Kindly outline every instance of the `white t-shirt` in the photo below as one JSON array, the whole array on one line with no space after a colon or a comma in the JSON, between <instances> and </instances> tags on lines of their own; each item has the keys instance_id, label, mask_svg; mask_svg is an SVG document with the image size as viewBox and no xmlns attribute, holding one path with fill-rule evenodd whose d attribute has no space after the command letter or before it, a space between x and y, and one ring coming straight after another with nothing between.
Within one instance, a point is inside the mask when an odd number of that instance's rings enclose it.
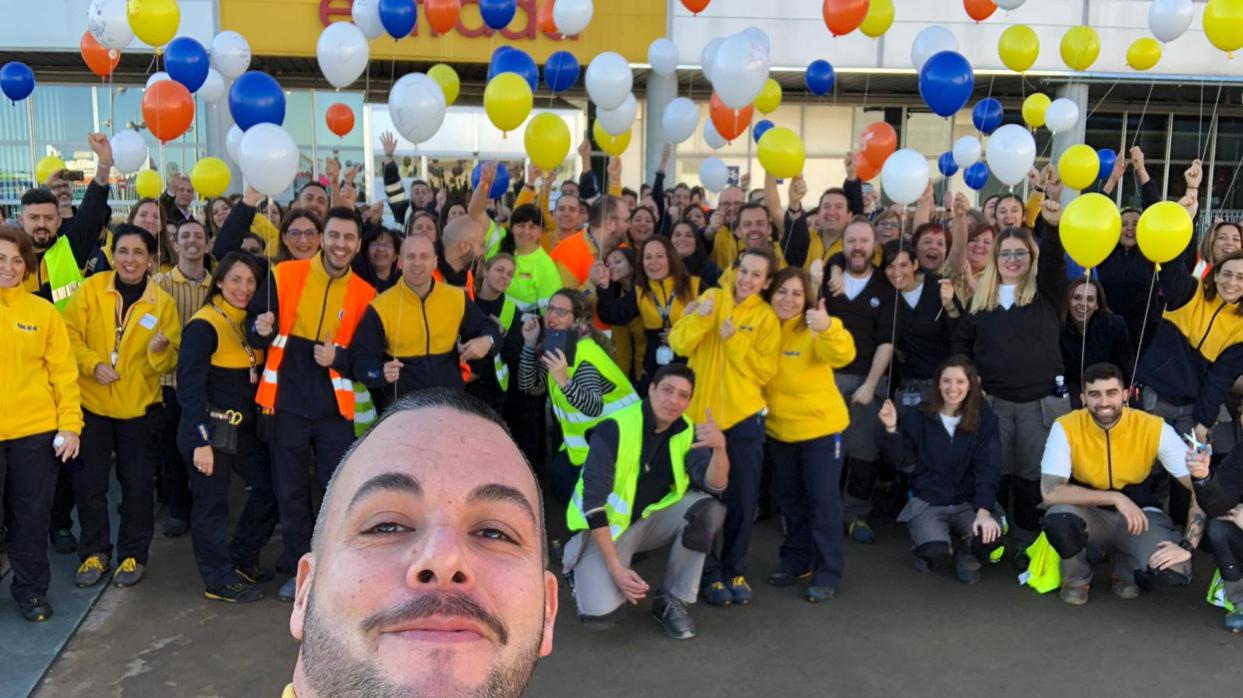
<instances>
[{"instance_id":1,"label":"white t-shirt","mask_svg":"<svg viewBox=\"0 0 1243 698\"><path fill-rule=\"evenodd\" d=\"M1014 305L1015 299L1016 285L1006 284L999 285L999 303L1003 308L1008 310Z\"/></svg>"},{"instance_id":2,"label":"white t-shirt","mask_svg":"<svg viewBox=\"0 0 1243 698\"><path fill-rule=\"evenodd\" d=\"M902 295L910 308L914 309L919 303L924 285L921 283L916 286L913 290L902 292Z\"/></svg>"},{"instance_id":3,"label":"white t-shirt","mask_svg":"<svg viewBox=\"0 0 1243 698\"><path fill-rule=\"evenodd\" d=\"M1070 479L1072 473L1071 454L1070 446L1064 430L1059 422L1055 422L1050 430L1041 462L1041 474ZM1163 424L1158 449L1158 459L1167 472L1176 479L1190 476L1185 460L1188 447L1169 424Z\"/></svg>"},{"instance_id":4,"label":"white t-shirt","mask_svg":"<svg viewBox=\"0 0 1243 698\"><path fill-rule=\"evenodd\" d=\"M860 295L870 280L871 276L871 271L867 275L861 278L857 278L850 274L844 274L844 291L847 298L852 301L859 295Z\"/></svg>"},{"instance_id":5,"label":"white t-shirt","mask_svg":"<svg viewBox=\"0 0 1243 698\"><path fill-rule=\"evenodd\" d=\"M951 438L955 435L956 429L962 419L961 415L951 417L939 412L940 420Z\"/></svg>"}]
</instances>

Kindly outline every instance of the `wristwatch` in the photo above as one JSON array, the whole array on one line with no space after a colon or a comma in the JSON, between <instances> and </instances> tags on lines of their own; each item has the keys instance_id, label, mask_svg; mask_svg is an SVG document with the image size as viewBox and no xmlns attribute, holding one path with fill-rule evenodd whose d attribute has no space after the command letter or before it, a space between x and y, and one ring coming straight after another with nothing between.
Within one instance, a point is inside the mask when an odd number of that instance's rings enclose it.
<instances>
[{"instance_id":1,"label":"wristwatch","mask_svg":"<svg viewBox=\"0 0 1243 698\"><path fill-rule=\"evenodd\" d=\"M1189 552L1194 552L1194 546L1185 537L1178 542L1178 546Z\"/></svg>"}]
</instances>

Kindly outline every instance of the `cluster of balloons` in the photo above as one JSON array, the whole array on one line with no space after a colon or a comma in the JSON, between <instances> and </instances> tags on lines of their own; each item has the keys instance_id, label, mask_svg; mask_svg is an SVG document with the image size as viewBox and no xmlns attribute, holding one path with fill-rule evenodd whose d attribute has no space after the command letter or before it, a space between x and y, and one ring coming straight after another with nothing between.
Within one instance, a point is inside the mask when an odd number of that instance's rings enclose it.
<instances>
[{"instance_id":1,"label":"cluster of balloons","mask_svg":"<svg viewBox=\"0 0 1243 698\"><path fill-rule=\"evenodd\" d=\"M870 38L878 38L886 32L894 21L895 9L892 0L838 0L823 0L822 14L826 26L834 37L846 35L857 29Z\"/></svg>"}]
</instances>

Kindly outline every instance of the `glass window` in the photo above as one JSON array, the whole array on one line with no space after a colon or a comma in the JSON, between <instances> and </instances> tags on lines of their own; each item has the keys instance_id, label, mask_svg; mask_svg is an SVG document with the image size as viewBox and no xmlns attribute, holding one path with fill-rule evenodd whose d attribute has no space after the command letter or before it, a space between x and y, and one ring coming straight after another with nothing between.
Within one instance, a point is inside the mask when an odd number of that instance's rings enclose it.
<instances>
[{"instance_id":1,"label":"glass window","mask_svg":"<svg viewBox=\"0 0 1243 698\"><path fill-rule=\"evenodd\" d=\"M1243 118L1233 117L1219 117L1216 139L1215 165L1213 169L1212 206L1213 211L1243 209L1243 183L1239 174L1239 164L1243 157ZM1205 200L1201 198L1201 210L1205 211ZM1207 166L1205 176L1207 181L1208 175Z\"/></svg>"},{"instance_id":2,"label":"glass window","mask_svg":"<svg viewBox=\"0 0 1243 698\"><path fill-rule=\"evenodd\" d=\"M1169 114L1151 112L1144 114L1134 112L1127 115L1127 144L1128 158L1131 145L1138 145L1144 153L1145 168L1151 178L1156 179L1159 189L1163 180L1166 165L1165 157L1167 130L1169 123ZM1138 177L1134 176L1133 171L1129 170L1122 181L1122 206L1139 208L1142 204Z\"/></svg>"},{"instance_id":3,"label":"glass window","mask_svg":"<svg viewBox=\"0 0 1243 698\"><path fill-rule=\"evenodd\" d=\"M1085 143L1098 151L1107 148L1119 152L1122 147L1122 132L1123 116L1119 114L1111 114L1093 113L1087 119Z\"/></svg>"},{"instance_id":4,"label":"glass window","mask_svg":"<svg viewBox=\"0 0 1243 698\"><path fill-rule=\"evenodd\" d=\"M938 155L952 148L951 137L953 128L950 120L927 111L908 109L905 132L902 134L901 147L914 149L921 153ZM932 170L936 172L935 162Z\"/></svg>"}]
</instances>

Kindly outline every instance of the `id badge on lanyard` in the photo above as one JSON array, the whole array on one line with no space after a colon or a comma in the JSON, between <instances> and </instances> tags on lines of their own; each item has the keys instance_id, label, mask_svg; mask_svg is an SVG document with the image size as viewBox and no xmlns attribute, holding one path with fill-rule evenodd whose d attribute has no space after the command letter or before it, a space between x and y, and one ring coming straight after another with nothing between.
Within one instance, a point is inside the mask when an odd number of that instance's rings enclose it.
<instances>
[{"instance_id":1,"label":"id badge on lanyard","mask_svg":"<svg viewBox=\"0 0 1243 698\"><path fill-rule=\"evenodd\" d=\"M658 366L662 366L670 364L674 359L675 355L671 348L663 340L661 344L657 349L655 355L655 360ZM671 328L670 318L673 301L673 297L671 294L663 306L657 305L657 310L662 320L663 331Z\"/></svg>"}]
</instances>

